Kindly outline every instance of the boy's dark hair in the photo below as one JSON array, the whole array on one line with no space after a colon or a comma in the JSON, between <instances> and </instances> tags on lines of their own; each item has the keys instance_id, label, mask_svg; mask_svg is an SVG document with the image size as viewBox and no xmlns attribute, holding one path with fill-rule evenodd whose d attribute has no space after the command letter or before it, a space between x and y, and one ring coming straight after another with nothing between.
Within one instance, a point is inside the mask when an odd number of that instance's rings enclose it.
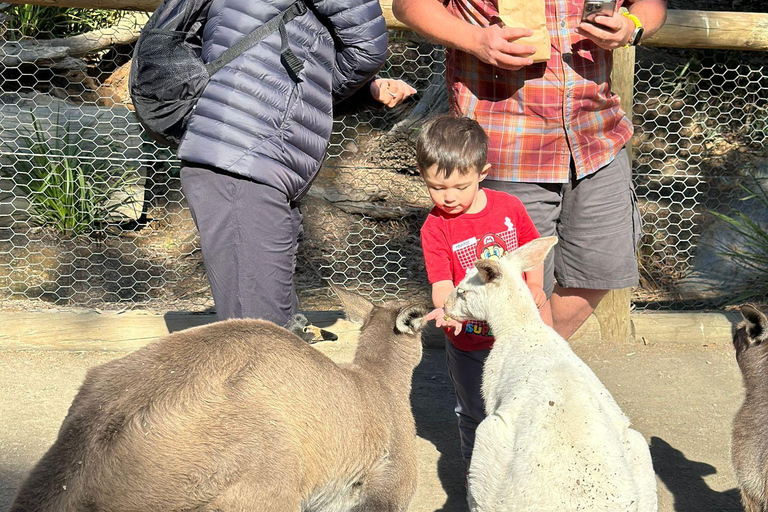
<instances>
[{"instance_id":1,"label":"boy's dark hair","mask_svg":"<svg viewBox=\"0 0 768 512\"><path fill-rule=\"evenodd\" d=\"M436 174L442 173L445 177L449 177L455 169L463 175L473 171L480 173L487 162L488 144L488 136L480 125L474 120L467 117L457 117L450 115L441 115L428 122L421 131L417 141L416 159L418 168L422 174L433 165L437 165Z\"/></svg>"}]
</instances>

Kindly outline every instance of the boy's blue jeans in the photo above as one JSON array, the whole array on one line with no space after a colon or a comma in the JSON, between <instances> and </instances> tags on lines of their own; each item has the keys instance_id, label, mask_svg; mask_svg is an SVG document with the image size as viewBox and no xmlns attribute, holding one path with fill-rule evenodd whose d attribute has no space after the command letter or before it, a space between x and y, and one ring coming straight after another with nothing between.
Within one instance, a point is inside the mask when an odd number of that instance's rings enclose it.
<instances>
[{"instance_id":1,"label":"boy's blue jeans","mask_svg":"<svg viewBox=\"0 0 768 512\"><path fill-rule=\"evenodd\" d=\"M481 393L482 374L484 363L491 349L472 351L464 351L456 348L447 338L445 344L446 358L450 378L454 385L456 393L456 403L455 412L457 416L461 445L461 453L468 470L475 439L475 433L479 423L486 417L484 403Z\"/></svg>"}]
</instances>

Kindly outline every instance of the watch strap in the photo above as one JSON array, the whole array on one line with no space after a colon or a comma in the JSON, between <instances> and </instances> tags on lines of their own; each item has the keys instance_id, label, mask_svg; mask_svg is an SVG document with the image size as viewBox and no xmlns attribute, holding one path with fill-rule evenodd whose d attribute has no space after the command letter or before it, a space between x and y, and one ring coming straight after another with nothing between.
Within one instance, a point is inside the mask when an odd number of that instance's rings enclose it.
<instances>
[{"instance_id":1,"label":"watch strap","mask_svg":"<svg viewBox=\"0 0 768 512\"><path fill-rule=\"evenodd\" d=\"M638 17L634 15L627 12L622 12L622 15L630 19L633 23L635 27L633 32L625 46L635 46L639 44L641 38L644 31L642 24Z\"/></svg>"}]
</instances>

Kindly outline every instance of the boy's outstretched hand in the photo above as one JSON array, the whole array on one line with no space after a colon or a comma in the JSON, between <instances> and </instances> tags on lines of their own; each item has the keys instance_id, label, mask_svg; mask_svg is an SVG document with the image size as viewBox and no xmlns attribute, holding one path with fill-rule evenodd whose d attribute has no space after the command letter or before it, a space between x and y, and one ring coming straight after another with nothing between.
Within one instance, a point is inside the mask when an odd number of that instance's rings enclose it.
<instances>
[{"instance_id":1,"label":"boy's outstretched hand","mask_svg":"<svg viewBox=\"0 0 768 512\"><path fill-rule=\"evenodd\" d=\"M436 327L441 328L453 328L454 332L454 335L458 335L461 331L463 326L462 323L447 317L443 308L436 308L425 317L425 321L436 320Z\"/></svg>"},{"instance_id":2,"label":"boy's outstretched hand","mask_svg":"<svg viewBox=\"0 0 768 512\"><path fill-rule=\"evenodd\" d=\"M372 97L389 108L391 108L401 103L418 91L414 88L402 80L378 78L370 83L370 90Z\"/></svg>"}]
</instances>

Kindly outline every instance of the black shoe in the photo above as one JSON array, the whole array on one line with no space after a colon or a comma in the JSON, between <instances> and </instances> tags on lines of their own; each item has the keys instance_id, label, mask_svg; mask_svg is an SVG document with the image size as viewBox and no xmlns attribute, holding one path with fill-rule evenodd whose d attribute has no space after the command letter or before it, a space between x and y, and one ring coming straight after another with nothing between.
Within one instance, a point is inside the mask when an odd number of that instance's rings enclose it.
<instances>
[{"instance_id":1,"label":"black shoe","mask_svg":"<svg viewBox=\"0 0 768 512\"><path fill-rule=\"evenodd\" d=\"M309 343L312 344L322 341L334 341L338 340L338 336L331 332L310 324L305 326L303 329L303 333L300 337Z\"/></svg>"},{"instance_id":2,"label":"black shoe","mask_svg":"<svg viewBox=\"0 0 768 512\"><path fill-rule=\"evenodd\" d=\"M339 337L337 335L331 332L310 324L305 316L299 313L294 315L284 327L301 338L307 343L312 344L322 341L336 341Z\"/></svg>"}]
</instances>

